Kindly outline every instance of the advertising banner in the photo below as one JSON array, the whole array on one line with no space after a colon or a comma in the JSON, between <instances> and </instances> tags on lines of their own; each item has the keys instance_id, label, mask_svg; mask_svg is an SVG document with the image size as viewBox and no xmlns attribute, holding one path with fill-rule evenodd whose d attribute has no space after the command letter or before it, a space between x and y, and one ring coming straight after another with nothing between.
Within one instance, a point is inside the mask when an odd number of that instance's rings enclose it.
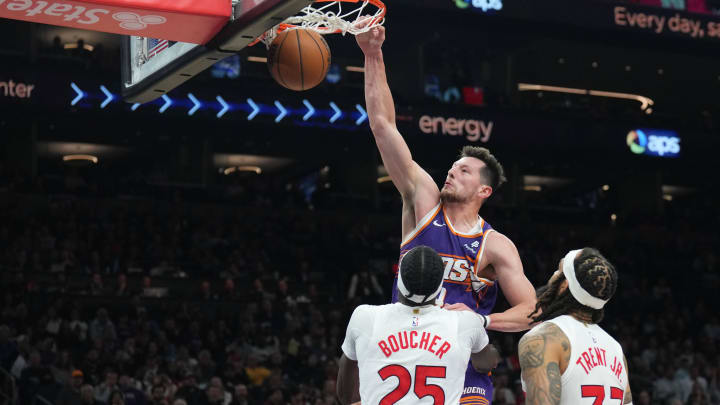
<instances>
[{"instance_id":1,"label":"advertising banner","mask_svg":"<svg viewBox=\"0 0 720 405\"><path fill-rule=\"evenodd\" d=\"M229 20L232 9L230 0L103 0L89 1L67 0L0 0L0 17L4 18L119 34L156 38L200 44L207 43Z\"/></svg>"},{"instance_id":2,"label":"advertising banner","mask_svg":"<svg viewBox=\"0 0 720 405\"><path fill-rule=\"evenodd\" d=\"M596 29L622 30L631 33L641 33L663 37L676 37L694 40L720 40L720 16L709 13L689 12L699 8L680 9L657 7L620 1L584 0L547 0L543 1L531 0L413 0L404 2L419 7L450 10L481 16L492 16L572 25Z\"/></svg>"}]
</instances>

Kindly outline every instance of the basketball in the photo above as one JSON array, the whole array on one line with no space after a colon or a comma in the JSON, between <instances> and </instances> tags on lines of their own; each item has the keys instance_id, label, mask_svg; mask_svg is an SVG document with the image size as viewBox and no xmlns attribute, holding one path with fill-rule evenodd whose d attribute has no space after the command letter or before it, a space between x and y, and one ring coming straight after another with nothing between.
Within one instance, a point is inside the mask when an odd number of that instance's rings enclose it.
<instances>
[{"instance_id":1,"label":"basketball","mask_svg":"<svg viewBox=\"0 0 720 405\"><path fill-rule=\"evenodd\" d=\"M315 31L302 29L287 29L278 34L269 47L267 61L269 70L274 80L284 87L293 90L299 91L311 89L321 83L327 74L331 60L330 50L324 38Z\"/></svg>"}]
</instances>

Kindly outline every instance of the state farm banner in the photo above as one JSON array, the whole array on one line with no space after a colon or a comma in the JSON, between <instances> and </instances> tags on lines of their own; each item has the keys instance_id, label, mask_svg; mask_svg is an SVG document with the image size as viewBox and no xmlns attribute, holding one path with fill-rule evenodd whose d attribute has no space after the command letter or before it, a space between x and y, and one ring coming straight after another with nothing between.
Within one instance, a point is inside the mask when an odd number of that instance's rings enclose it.
<instances>
[{"instance_id":1,"label":"state farm banner","mask_svg":"<svg viewBox=\"0 0 720 405\"><path fill-rule=\"evenodd\" d=\"M210 40L229 20L232 9L230 0L106 0L98 1L52 0L0 0L0 17L19 20L127 35L131 35L202 44Z\"/></svg>"}]
</instances>

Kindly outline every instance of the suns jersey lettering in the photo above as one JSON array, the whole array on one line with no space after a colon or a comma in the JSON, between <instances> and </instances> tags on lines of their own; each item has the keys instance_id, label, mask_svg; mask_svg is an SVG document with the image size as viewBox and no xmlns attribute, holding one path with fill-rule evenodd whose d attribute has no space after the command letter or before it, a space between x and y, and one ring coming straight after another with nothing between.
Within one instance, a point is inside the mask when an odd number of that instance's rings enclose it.
<instances>
[{"instance_id":1,"label":"suns jersey lettering","mask_svg":"<svg viewBox=\"0 0 720 405\"><path fill-rule=\"evenodd\" d=\"M445 303L463 303L477 312L486 315L491 312L496 300L497 292L497 285L492 281L478 276L478 265L483 254L487 235L494 230L480 217L476 226L468 236L455 231L445 215L442 205L438 205L420 222L414 231L401 246L400 257L413 248L422 245L431 247L438 252L444 263L444 273ZM392 297L392 302L397 302L397 274Z\"/></svg>"},{"instance_id":2,"label":"suns jersey lettering","mask_svg":"<svg viewBox=\"0 0 720 405\"><path fill-rule=\"evenodd\" d=\"M466 282L470 277L472 270L468 260L464 259L456 259L449 257L441 257L445 265L444 274L444 280L448 280L462 282Z\"/></svg>"}]
</instances>

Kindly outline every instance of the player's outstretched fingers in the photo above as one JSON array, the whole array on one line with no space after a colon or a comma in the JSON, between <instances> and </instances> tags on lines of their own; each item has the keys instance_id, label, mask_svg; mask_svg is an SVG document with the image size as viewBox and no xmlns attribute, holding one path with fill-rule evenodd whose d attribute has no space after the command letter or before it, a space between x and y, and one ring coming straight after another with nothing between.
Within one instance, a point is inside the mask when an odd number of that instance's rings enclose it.
<instances>
[{"instance_id":1,"label":"player's outstretched fingers","mask_svg":"<svg viewBox=\"0 0 720 405\"><path fill-rule=\"evenodd\" d=\"M462 303L456 303L454 304L446 304L442 307L445 309L453 311L466 311L475 312L466 305Z\"/></svg>"},{"instance_id":2,"label":"player's outstretched fingers","mask_svg":"<svg viewBox=\"0 0 720 405\"><path fill-rule=\"evenodd\" d=\"M358 17L353 24L353 27L357 29L361 29L365 27L372 21L373 17L374 16L368 15L364 15L359 17Z\"/></svg>"}]
</instances>

